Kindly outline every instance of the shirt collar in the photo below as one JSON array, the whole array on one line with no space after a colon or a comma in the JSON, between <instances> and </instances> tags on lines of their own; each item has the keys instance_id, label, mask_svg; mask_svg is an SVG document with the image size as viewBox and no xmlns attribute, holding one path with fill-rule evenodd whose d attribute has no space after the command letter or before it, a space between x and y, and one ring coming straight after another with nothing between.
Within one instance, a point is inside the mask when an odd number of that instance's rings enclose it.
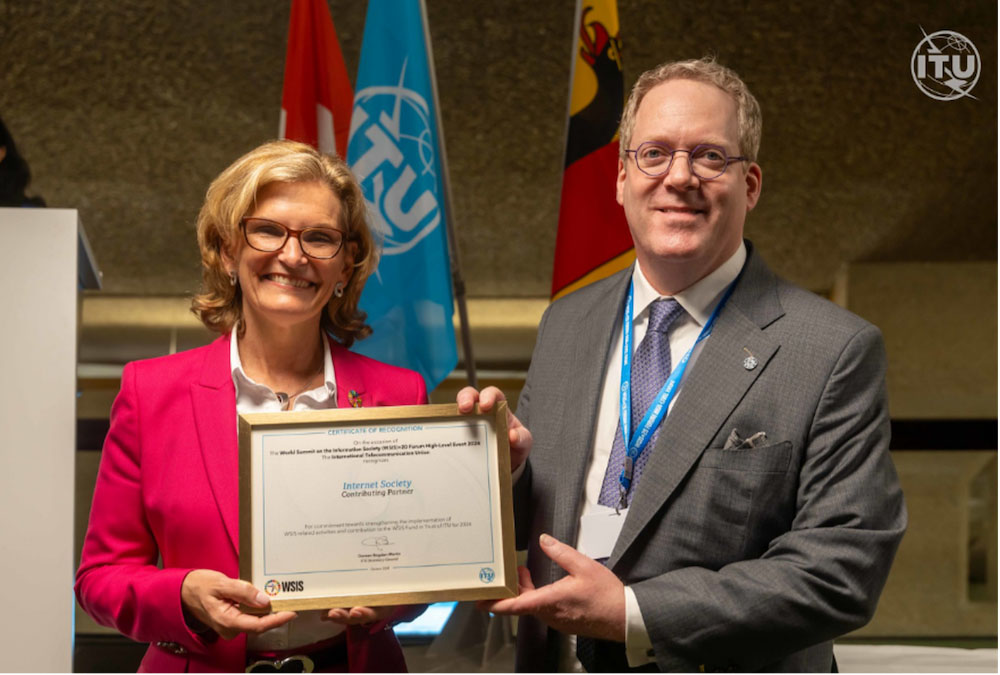
<instances>
[{"instance_id":1,"label":"shirt collar","mask_svg":"<svg viewBox=\"0 0 1000 675\"><path fill-rule=\"evenodd\" d=\"M742 242L734 254L712 272L686 289L672 296L699 325L704 325L725 289L736 279L743 267L747 256L746 245ZM654 289L641 270L637 260L633 272L634 297L633 304L633 320L640 316L652 302L662 298L672 297L661 295Z\"/></svg>"},{"instance_id":2,"label":"shirt collar","mask_svg":"<svg viewBox=\"0 0 1000 675\"><path fill-rule=\"evenodd\" d=\"M274 395L273 391L268 387L255 381L244 371L239 353L237 336L238 332L238 324L232 328L230 344L230 360L232 375L238 398L241 392L260 391ZM329 343L329 338L324 335L326 346L324 350L324 386L326 390L326 397L321 394L317 395L317 389L322 389L322 387L304 392L301 397L310 397L319 402L329 399L336 401L336 386L335 375L331 351Z\"/></svg>"}]
</instances>

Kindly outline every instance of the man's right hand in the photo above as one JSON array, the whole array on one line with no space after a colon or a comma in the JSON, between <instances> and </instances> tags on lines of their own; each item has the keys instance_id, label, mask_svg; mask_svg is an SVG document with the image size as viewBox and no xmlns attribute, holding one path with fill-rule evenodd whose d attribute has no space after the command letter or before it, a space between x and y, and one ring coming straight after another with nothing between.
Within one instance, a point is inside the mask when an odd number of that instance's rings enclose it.
<instances>
[{"instance_id":1,"label":"man's right hand","mask_svg":"<svg viewBox=\"0 0 1000 675\"><path fill-rule=\"evenodd\" d=\"M532 434L517 418L508 408L508 428L511 462L511 472L516 471L528 457L532 446ZM477 402L482 412L488 412L492 409L496 402L506 400L502 391L495 387L491 386L485 388L481 392L468 385L457 393L457 402L459 411L464 414L472 413Z\"/></svg>"},{"instance_id":2,"label":"man's right hand","mask_svg":"<svg viewBox=\"0 0 1000 675\"><path fill-rule=\"evenodd\" d=\"M185 611L185 619L193 632L200 633L207 627L225 639L231 639L242 633L261 633L284 624L298 616L293 612L285 611L259 616L244 613L240 611L239 604L265 609L271 604L268 596L247 582L230 578L215 570L197 569L187 574L182 584L181 598Z\"/></svg>"}]
</instances>

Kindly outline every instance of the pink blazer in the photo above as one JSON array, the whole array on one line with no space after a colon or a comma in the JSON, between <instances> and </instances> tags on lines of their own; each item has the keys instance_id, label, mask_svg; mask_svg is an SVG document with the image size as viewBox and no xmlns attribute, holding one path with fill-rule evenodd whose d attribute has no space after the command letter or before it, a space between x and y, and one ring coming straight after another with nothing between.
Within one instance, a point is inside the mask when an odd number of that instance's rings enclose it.
<instances>
[{"instance_id":1,"label":"pink blazer","mask_svg":"<svg viewBox=\"0 0 1000 675\"><path fill-rule=\"evenodd\" d=\"M113 627L134 640L151 643L139 671L174 672L235 672L244 670L246 637L208 641L189 631L183 619L180 590L185 575L195 568L211 568L238 579L238 466L235 394L230 365L230 340L226 334L207 346L169 356L130 363L124 367L120 392L113 405L75 588L80 604L99 623ZM334 344L332 350L339 407L350 407L349 395L366 407L427 403L425 384L417 373L378 362ZM399 644L384 624L348 628L349 671L394 671L406 668Z\"/></svg>"}]
</instances>

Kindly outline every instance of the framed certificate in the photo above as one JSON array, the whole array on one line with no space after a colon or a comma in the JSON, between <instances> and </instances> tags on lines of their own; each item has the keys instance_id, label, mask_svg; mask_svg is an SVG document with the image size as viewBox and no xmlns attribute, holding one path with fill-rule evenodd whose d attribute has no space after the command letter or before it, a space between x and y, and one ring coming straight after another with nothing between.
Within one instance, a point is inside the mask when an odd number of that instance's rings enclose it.
<instances>
[{"instance_id":1,"label":"framed certificate","mask_svg":"<svg viewBox=\"0 0 1000 675\"><path fill-rule=\"evenodd\" d=\"M499 402L491 413L459 414L456 404L239 414L240 490L240 577L270 595L272 611L405 604L512 597L517 591L506 402Z\"/></svg>"}]
</instances>

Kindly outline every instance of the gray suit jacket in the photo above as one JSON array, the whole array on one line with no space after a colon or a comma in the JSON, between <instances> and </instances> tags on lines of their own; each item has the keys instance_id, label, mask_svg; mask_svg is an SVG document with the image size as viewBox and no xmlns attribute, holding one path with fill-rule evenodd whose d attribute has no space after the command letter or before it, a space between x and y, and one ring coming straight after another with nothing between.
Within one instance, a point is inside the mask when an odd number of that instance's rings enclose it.
<instances>
[{"instance_id":1,"label":"gray suit jacket","mask_svg":"<svg viewBox=\"0 0 1000 675\"><path fill-rule=\"evenodd\" d=\"M749 255L732 296L687 377L647 462L621 533L607 564L635 592L660 670L830 671L833 638L865 624L873 613L906 523L906 511L889 450L889 421L885 387L885 356L879 330L856 316L775 276L748 243ZM554 302L544 315L517 414L535 437L528 468L514 489L519 548L529 548L528 564L536 587L556 580L565 574L538 549L538 535L544 531L571 545L575 541L600 392L613 335L621 321L631 268ZM560 644L557 634L533 617L523 617L518 626L518 670L540 671L557 669ZM625 669L623 644L597 641L605 668ZM733 428L743 437L766 431L767 444L749 449L725 448ZM757 358L757 367L745 369L745 348Z\"/></svg>"}]
</instances>

